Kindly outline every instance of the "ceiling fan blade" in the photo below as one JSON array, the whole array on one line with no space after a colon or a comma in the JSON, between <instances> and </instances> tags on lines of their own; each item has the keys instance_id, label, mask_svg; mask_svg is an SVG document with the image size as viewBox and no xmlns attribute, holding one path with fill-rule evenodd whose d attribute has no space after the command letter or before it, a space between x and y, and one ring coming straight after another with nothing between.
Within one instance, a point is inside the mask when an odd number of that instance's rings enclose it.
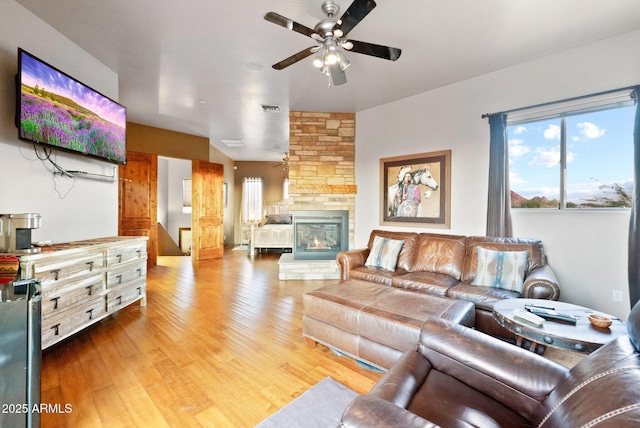
<instances>
[{"instance_id":1,"label":"ceiling fan blade","mask_svg":"<svg viewBox=\"0 0 640 428\"><path fill-rule=\"evenodd\" d=\"M347 81L346 77L346 73L343 71L338 63L330 65L329 64L330 86L338 86L346 83Z\"/></svg>"},{"instance_id":2,"label":"ceiling fan blade","mask_svg":"<svg viewBox=\"0 0 640 428\"><path fill-rule=\"evenodd\" d=\"M345 12L333 29L334 33L339 28L342 32L342 37L346 36L362 19L376 7L375 1L371 0L355 0Z\"/></svg>"},{"instance_id":3,"label":"ceiling fan blade","mask_svg":"<svg viewBox=\"0 0 640 428\"><path fill-rule=\"evenodd\" d=\"M315 46L305 49L277 63L271 66L277 70L281 70L309 56L313 54Z\"/></svg>"},{"instance_id":4,"label":"ceiling fan blade","mask_svg":"<svg viewBox=\"0 0 640 428\"><path fill-rule=\"evenodd\" d=\"M380 45L364 42L353 40L348 40L354 45L349 51L377 57L388 60L395 61L400 57L401 53L401 49Z\"/></svg>"},{"instance_id":5,"label":"ceiling fan blade","mask_svg":"<svg viewBox=\"0 0 640 428\"><path fill-rule=\"evenodd\" d=\"M283 16L273 12L270 12L264 15L264 19L268 21L281 26L288 29L304 35L310 37L315 33L314 30Z\"/></svg>"}]
</instances>

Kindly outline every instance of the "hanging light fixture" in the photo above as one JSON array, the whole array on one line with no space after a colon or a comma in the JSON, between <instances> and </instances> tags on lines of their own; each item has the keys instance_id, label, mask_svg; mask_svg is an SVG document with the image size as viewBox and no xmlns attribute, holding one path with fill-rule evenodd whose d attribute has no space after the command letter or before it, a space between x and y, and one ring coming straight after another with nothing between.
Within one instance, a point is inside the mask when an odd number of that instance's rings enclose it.
<instances>
[{"instance_id":1,"label":"hanging light fixture","mask_svg":"<svg viewBox=\"0 0 640 428\"><path fill-rule=\"evenodd\" d=\"M313 65L322 73L329 77L329 86L338 86L347 82L345 71L350 65L344 51L348 51L388 60L395 61L400 57L401 49L359 41L351 41L347 39L349 32L377 6L374 0L353 0L347 10L341 17L337 18L340 7L336 0L325 0L321 6L322 10L327 17L321 21L312 29L274 12L270 12L264 15L264 19L275 24L313 39L317 42L317 45L303 50L273 65L274 69L281 70L314 54Z\"/></svg>"}]
</instances>

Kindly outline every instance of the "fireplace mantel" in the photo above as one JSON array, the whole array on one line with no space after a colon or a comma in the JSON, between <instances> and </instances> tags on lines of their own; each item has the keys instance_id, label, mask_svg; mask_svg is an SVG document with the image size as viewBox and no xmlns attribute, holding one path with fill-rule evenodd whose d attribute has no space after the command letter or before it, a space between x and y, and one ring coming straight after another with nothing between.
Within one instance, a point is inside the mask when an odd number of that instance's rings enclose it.
<instances>
[{"instance_id":1,"label":"fireplace mantel","mask_svg":"<svg viewBox=\"0 0 640 428\"><path fill-rule=\"evenodd\" d=\"M294 194L357 194L357 185L324 185L302 184L291 184L289 187L289 193Z\"/></svg>"}]
</instances>

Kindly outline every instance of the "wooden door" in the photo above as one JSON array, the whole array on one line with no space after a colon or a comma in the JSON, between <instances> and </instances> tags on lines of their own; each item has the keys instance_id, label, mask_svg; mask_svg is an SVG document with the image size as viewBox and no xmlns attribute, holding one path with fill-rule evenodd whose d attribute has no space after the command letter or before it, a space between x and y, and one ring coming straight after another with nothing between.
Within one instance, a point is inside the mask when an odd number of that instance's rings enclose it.
<instances>
[{"instance_id":1,"label":"wooden door","mask_svg":"<svg viewBox=\"0 0 640 428\"><path fill-rule=\"evenodd\" d=\"M155 155L133 152L127 152L127 165L119 167L119 182L118 234L122 236L145 236L149 237L148 246L148 259L147 264L149 268L156 265L158 252L157 237L157 156Z\"/></svg>"},{"instance_id":2,"label":"wooden door","mask_svg":"<svg viewBox=\"0 0 640 428\"><path fill-rule=\"evenodd\" d=\"M193 260L202 260L222 257L224 252L223 206L224 165L195 160L192 164L192 254Z\"/></svg>"}]
</instances>

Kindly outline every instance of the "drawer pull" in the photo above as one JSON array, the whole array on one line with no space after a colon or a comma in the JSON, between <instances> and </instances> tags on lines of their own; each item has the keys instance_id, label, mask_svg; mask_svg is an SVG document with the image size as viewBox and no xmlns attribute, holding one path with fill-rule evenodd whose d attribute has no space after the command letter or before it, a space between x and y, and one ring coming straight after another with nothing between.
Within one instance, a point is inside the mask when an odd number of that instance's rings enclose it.
<instances>
[{"instance_id":1,"label":"drawer pull","mask_svg":"<svg viewBox=\"0 0 640 428\"><path fill-rule=\"evenodd\" d=\"M92 294L92 289L93 285L90 285L84 288L88 290L88 295L91 296Z\"/></svg>"},{"instance_id":2,"label":"drawer pull","mask_svg":"<svg viewBox=\"0 0 640 428\"><path fill-rule=\"evenodd\" d=\"M142 276L142 268L138 268L137 271L139 275L139 277Z\"/></svg>"},{"instance_id":3,"label":"drawer pull","mask_svg":"<svg viewBox=\"0 0 640 428\"><path fill-rule=\"evenodd\" d=\"M138 258L142 257L141 256L142 250L137 250L136 253L138 254Z\"/></svg>"},{"instance_id":4,"label":"drawer pull","mask_svg":"<svg viewBox=\"0 0 640 428\"><path fill-rule=\"evenodd\" d=\"M54 276L54 280L56 281L60 278L59 277L60 270L58 269L51 271Z\"/></svg>"},{"instance_id":5,"label":"drawer pull","mask_svg":"<svg viewBox=\"0 0 640 428\"><path fill-rule=\"evenodd\" d=\"M137 288L139 295L143 294L142 293L141 287L140 286L138 287Z\"/></svg>"},{"instance_id":6,"label":"drawer pull","mask_svg":"<svg viewBox=\"0 0 640 428\"><path fill-rule=\"evenodd\" d=\"M122 254L120 254L116 255L116 256L118 263L121 263L122 259Z\"/></svg>"},{"instance_id":7,"label":"drawer pull","mask_svg":"<svg viewBox=\"0 0 640 428\"><path fill-rule=\"evenodd\" d=\"M89 314L89 320L92 320L93 311L94 309L92 308L88 310L85 312Z\"/></svg>"},{"instance_id":8,"label":"drawer pull","mask_svg":"<svg viewBox=\"0 0 640 428\"><path fill-rule=\"evenodd\" d=\"M51 329L54 329L54 335L57 336L59 335L59 328L60 324L57 324L53 326L52 325Z\"/></svg>"},{"instance_id":9,"label":"drawer pull","mask_svg":"<svg viewBox=\"0 0 640 428\"><path fill-rule=\"evenodd\" d=\"M117 275L118 280L118 284L121 284L122 282L122 275Z\"/></svg>"},{"instance_id":10,"label":"drawer pull","mask_svg":"<svg viewBox=\"0 0 640 428\"><path fill-rule=\"evenodd\" d=\"M91 272L93 269L94 261L90 261L85 264L89 265L89 271Z\"/></svg>"},{"instance_id":11,"label":"drawer pull","mask_svg":"<svg viewBox=\"0 0 640 428\"><path fill-rule=\"evenodd\" d=\"M117 296L119 297L116 297L117 302L118 300L118 305L121 305L122 303L122 296Z\"/></svg>"},{"instance_id":12,"label":"drawer pull","mask_svg":"<svg viewBox=\"0 0 640 428\"><path fill-rule=\"evenodd\" d=\"M54 310L58 308L58 302L60 297L56 297L49 300L51 300L54 304L53 310L54 308Z\"/></svg>"}]
</instances>

